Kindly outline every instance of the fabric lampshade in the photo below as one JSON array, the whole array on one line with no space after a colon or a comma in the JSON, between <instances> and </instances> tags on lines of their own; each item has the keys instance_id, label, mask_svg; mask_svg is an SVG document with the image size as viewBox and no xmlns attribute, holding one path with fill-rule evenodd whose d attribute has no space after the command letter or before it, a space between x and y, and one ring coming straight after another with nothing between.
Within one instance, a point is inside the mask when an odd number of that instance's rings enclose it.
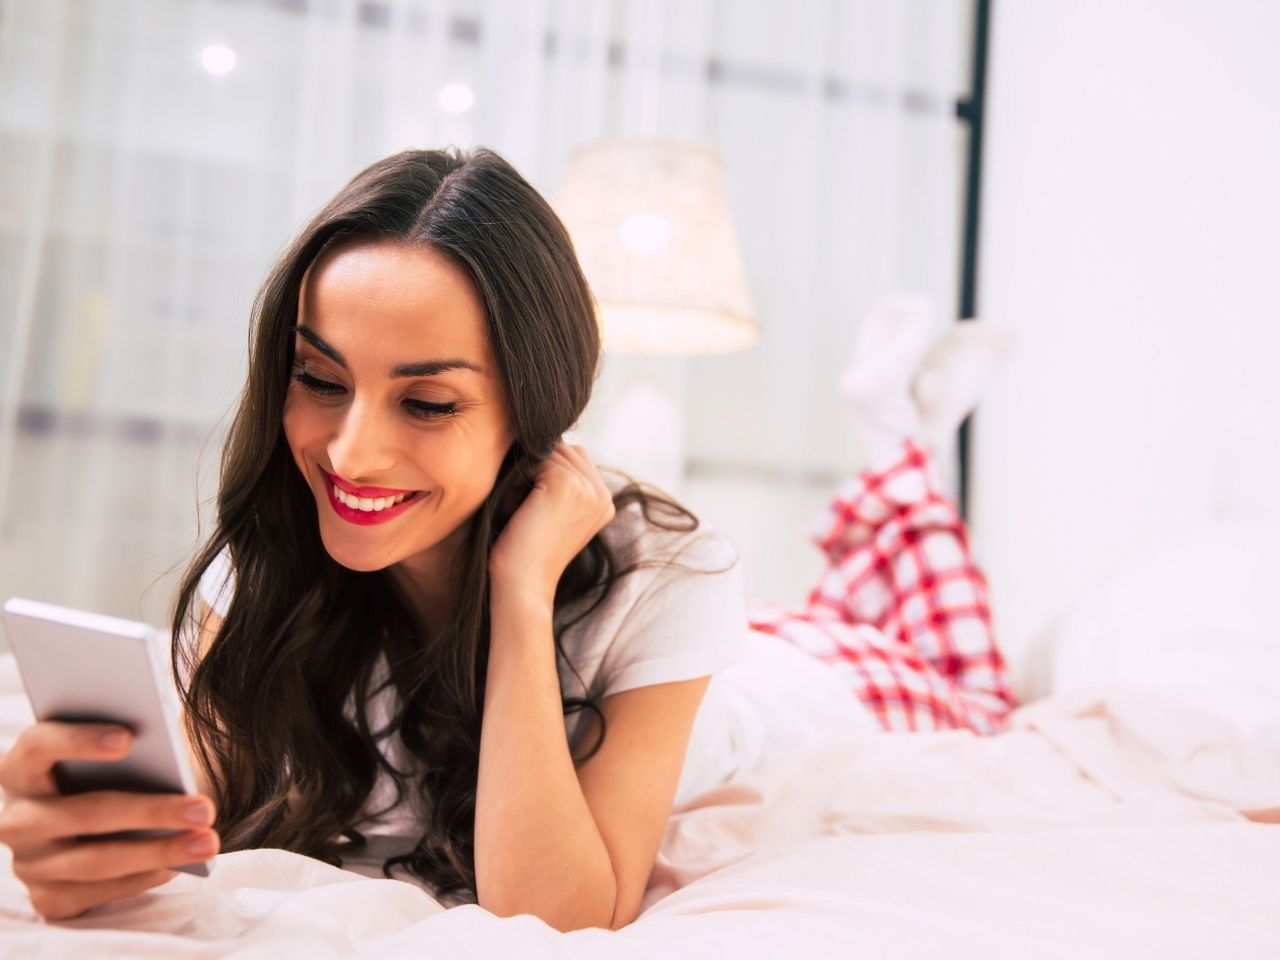
<instances>
[{"instance_id":1,"label":"fabric lampshade","mask_svg":"<svg viewBox=\"0 0 1280 960\"><path fill-rule=\"evenodd\" d=\"M605 350L617 352L655 354L714 354L739 350L756 342L758 330L727 200L722 164L717 153L709 147L676 141L613 139L600 140L577 150L571 158L555 206L571 234L577 254L597 300Z\"/></svg>"}]
</instances>

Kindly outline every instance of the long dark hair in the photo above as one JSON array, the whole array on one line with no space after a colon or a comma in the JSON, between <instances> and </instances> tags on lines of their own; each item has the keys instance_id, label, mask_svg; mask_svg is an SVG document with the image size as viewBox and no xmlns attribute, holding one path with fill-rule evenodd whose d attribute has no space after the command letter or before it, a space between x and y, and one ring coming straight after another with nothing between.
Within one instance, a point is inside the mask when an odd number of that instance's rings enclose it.
<instances>
[{"instance_id":1,"label":"long dark hair","mask_svg":"<svg viewBox=\"0 0 1280 960\"><path fill-rule=\"evenodd\" d=\"M173 615L173 658L192 742L214 789L224 850L281 847L336 863L361 838L356 829L380 770L393 777L400 800L412 789L424 797L423 835L413 852L393 859L430 885L442 896L475 891L473 834L482 710L489 645L487 557L494 541L529 487L530 466L579 420L597 374L600 345L594 303L564 227L546 201L500 155L482 150L405 151L376 162L354 177L310 222L270 271L254 302L247 380L223 450L215 527L182 577ZM426 636L387 571L351 572L329 557L320 538L314 498L292 459L281 427L300 286L310 264L329 244L385 239L430 246L463 267L481 298L515 437L487 499L469 521L468 539L457 557L462 588L454 623ZM556 590L556 608L582 600L582 612L556 627L557 656L569 662L561 642L564 631L597 608L625 570L599 534L571 562ZM203 574L225 548L231 556L236 588L219 630L202 659L194 649L195 593ZM658 491L631 481L614 494L616 510L637 502L650 524L690 531L700 523L692 513ZM386 657L398 707L388 728L371 731L368 713L378 655ZM377 744L394 731L419 764L412 778L393 768ZM604 715L592 697L563 697L564 711L593 710L601 733L581 762L596 753L605 737Z\"/></svg>"}]
</instances>

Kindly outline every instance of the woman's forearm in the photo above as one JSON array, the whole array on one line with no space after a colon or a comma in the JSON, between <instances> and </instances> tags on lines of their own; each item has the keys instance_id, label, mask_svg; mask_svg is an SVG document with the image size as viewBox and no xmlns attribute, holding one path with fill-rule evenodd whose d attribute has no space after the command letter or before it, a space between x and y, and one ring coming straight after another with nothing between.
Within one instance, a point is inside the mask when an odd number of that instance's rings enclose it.
<instances>
[{"instance_id":1,"label":"woman's forearm","mask_svg":"<svg viewBox=\"0 0 1280 960\"><path fill-rule=\"evenodd\" d=\"M566 737L552 631L551 604L494 585L491 603L491 635L481 738L475 821L475 862L478 904L498 915L533 914L560 930L610 926L616 900L616 881L609 853L581 789Z\"/></svg>"}]
</instances>

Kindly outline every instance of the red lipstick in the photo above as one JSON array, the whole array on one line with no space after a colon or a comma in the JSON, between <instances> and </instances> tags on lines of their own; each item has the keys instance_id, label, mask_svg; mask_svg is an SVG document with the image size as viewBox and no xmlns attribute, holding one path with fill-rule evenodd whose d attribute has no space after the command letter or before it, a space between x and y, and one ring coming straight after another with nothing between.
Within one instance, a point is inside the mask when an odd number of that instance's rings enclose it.
<instances>
[{"instance_id":1,"label":"red lipstick","mask_svg":"<svg viewBox=\"0 0 1280 960\"><path fill-rule=\"evenodd\" d=\"M337 486L347 493L354 496L374 498L391 496L392 497L402 494L414 493L416 491L370 486L361 486L355 485L325 471L330 483Z\"/></svg>"},{"instance_id":2,"label":"red lipstick","mask_svg":"<svg viewBox=\"0 0 1280 960\"><path fill-rule=\"evenodd\" d=\"M392 496L407 493L406 498L398 504L375 511L366 511L351 507L339 500L334 491L335 478L326 473L326 490L331 508L341 518L357 525L375 525L388 522L398 516L425 497L420 491L391 491L387 493L374 494L360 493L353 495L368 496ZM364 487L356 487L355 491L378 490L385 490L388 488ZM348 485L342 484L342 489L348 493Z\"/></svg>"}]
</instances>

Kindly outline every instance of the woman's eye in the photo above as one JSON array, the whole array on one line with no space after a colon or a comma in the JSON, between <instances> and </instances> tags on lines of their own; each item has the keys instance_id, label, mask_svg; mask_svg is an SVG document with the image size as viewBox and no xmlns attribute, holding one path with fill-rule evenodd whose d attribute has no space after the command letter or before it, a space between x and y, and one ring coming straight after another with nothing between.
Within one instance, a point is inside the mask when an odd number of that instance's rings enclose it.
<instances>
[{"instance_id":1,"label":"woman's eye","mask_svg":"<svg viewBox=\"0 0 1280 960\"><path fill-rule=\"evenodd\" d=\"M406 399L404 404L410 415L417 419L428 420L446 418L456 413L458 404L452 401L437 403L422 400ZM342 385L317 378L308 372L304 366L292 374L292 378L313 394L332 397L346 393L346 389Z\"/></svg>"},{"instance_id":2,"label":"woman's eye","mask_svg":"<svg viewBox=\"0 0 1280 960\"><path fill-rule=\"evenodd\" d=\"M344 388L340 385L314 377L303 369L293 375L293 379L301 384L311 392L324 395L333 395L344 392Z\"/></svg>"},{"instance_id":3,"label":"woman's eye","mask_svg":"<svg viewBox=\"0 0 1280 960\"><path fill-rule=\"evenodd\" d=\"M452 415L456 412L457 406L456 402L434 403L418 400L405 400L406 405L412 415L421 419L431 419L447 417Z\"/></svg>"}]
</instances>

